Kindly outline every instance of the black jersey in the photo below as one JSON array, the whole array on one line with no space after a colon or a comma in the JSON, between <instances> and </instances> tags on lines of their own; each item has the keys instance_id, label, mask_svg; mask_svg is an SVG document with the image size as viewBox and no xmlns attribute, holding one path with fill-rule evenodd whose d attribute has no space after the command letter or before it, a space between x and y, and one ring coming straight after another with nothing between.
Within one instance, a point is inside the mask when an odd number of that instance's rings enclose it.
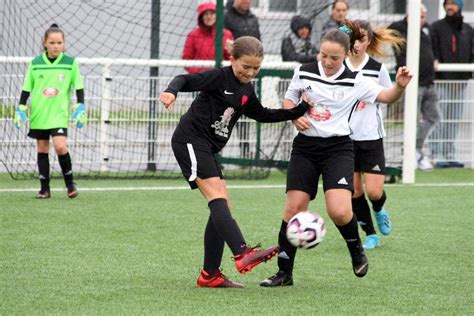
<instances>
[{"instance_id":1,"label":"black jersey","mask_svg":"<svg viewBox=\"0 0 474 316\"><path fill-rule=\"evenodd\" d=\"M263 107L256 95L252 83L243 84L234 76L231 66L212 69L198 73L179 75L172 80L165 92L169 92L175 95L180 91L184 92L201 91L194 100L189 109L181 118L172 138L173 142L191 143L196 147L216 153L222 149L229 139L233 128L241 115L245 115L260 122L277 122L295 119L303 115L307 109L307 105L304 101L297 107L289 110L285 109L270 109Z\"/></svg>"}]
</instances>

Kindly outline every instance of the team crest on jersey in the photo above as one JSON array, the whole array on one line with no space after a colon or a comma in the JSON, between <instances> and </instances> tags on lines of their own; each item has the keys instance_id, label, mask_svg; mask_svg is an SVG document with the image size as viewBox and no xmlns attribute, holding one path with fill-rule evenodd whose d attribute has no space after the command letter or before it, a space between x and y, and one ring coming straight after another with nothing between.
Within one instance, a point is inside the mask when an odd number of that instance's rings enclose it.
<instances>
[{"instance_id":1,"label":"team crest on jersey","mask_svg":"<svg viewBox=\"0 0 474 316\"><path fill-rule=\"evenodd\" d=\"M43 90L43 95L49 98L51 98L57 96L59 91L57 88L47 88Z\"/></svg>"},{"instance_id":2,"label":"team crest on jersey","mask_svg":"<svg viewBox=\"0 0 474 316\"><path fill-rule=\"evenodd\" d=\"M211 125L215 130L215 134L224 137L228 138L229 134L228 126L235 111L232 107L228 107L224 112L222 116L220 121L215 121L215 123Z\"/></svg>"},{"instance_id":3,"label":"team crest on jersey","mask_svg":"<svg viewBox=\"0 0 474 316\"><path fill-rule=\"evenodd\" d=\"M333 92L333 98L338 101L342 101L342 100L344 97L344 91L341 89L335 89Z\"/></svg>"},{"instance_id":4,"label":"team crest on jersey","mask_svg":"<svg viewBox=\"0 0 474 316\"><path fill-rule=\"evenodd\" d=\"M59 82L63 82L65 79L65 75L63 74L59 74L58 76L58 80Z\"/></svg>"},{"instance_id":5,"label":"team crest on jersey","mask_svg":"<svg viewBox=\"0 0 474 316\"><path fill-rule=\"evenodd\" d=\"M356 108L356 111L361 111L365 109L366 105L367 104L363 101L360 101Z\"/></svg>"},{"instance_id":6,"label":"team crest on jersey","mask_svg":"<svg viewBox=\"0 0 474 316\"><path fill-rule=\"evenodd\" d=\"M326 106L324 106L316 104L314 107L310 108L309 112L309 116L313 118L318 121L326 121L330 119L332 115L331 113Z\"/></svg>"}]
</instances>

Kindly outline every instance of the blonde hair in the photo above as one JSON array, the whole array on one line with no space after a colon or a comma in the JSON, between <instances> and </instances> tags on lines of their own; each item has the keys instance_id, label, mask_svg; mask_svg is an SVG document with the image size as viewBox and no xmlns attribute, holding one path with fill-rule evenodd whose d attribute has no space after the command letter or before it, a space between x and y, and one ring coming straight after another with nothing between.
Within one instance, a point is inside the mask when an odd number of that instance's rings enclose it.
<instances>
[{"instance_id":1,"label":"blonde hair","mask_svg":"<svg viewBox=\"0 0 474 316\"><path fill-rule=\"evenodd\" d=\"M357 21L361 28L367 31L367 36L370 43L367 49L367 53L371 56L377 57L385 55L384 44L390 44L398 54L400 52L401 48L405 43L406 41L401 34L397 31L389 29L383 28L378 29L374 30L368 21L364 20L359 20Z\"/></svg>"}]
</instances>

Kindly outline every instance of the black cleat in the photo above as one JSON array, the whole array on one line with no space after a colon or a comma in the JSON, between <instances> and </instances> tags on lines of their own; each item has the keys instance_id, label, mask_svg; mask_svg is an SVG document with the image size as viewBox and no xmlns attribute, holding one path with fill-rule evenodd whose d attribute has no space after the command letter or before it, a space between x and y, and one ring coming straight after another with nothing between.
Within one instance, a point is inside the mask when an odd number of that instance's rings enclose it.
<instances>
[{"instance_id":1,"label":"black cleat","mask_svg":"<svg viewBox=\"0 0 474 316\"><path fill-rule=\"evenodd\" d=\"M350 253L352 260L353 271L356 276L359 277L363 277L367 274L368 270L368 259L365 253L362 245L360 240L358 244L355 248L351 249L350 248Z\"/></svg>"},{"instance_id":2,"label":"black cleat","mask_svg":"<svg viewBox=\"0 0 474 316\"><path fill-rule=\"evenodd\" d=\"M266 287L286 286L290 286L294 284L293 283L292 275L287 273L283 271L279 271L274 275L264 280L260 283L261 286Z\"/></svg>"},{"instance_id":3,"label":"black cleat","mask_svg":"<svg viewBox=\"0 0 474 316\"><path fill-rule=\"evenodd\" d=\"M73 198L77 197L79 193L76 186L75 187L75 183L71 183L67 185L67 193L68 197L72 199Z\"/></svg>"}]
</instances>

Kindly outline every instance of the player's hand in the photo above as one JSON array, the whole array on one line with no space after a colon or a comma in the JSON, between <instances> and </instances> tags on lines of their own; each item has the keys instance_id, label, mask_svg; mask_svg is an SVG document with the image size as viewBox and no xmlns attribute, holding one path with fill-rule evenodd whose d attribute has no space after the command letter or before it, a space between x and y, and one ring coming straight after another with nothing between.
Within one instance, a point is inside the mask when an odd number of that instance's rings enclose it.
<instances>
[{"instance_id":1,"label":"player's hand","mask_svg":"<svg viewBox=\"0 0 474 316\"><path fill-rule=\"evenodd\" d=\"M405 89L408 84L412 78L414 76L413 75L408 69L406 66L403 66L398 69L396 76L396 82L397 86L403 89Z\"/></svg>"},{"instance_id":2,"label":"player's hand","mask_svg":"<svg viewBox=\"0 0 474 316\"><path fill-rule=\"evenodd\" d=\"M164 105L167 110L171 110L171 109L173 105L176 100L176 96L173 94L169 92L162 92L160 95L159 99L162 104Z\"/></svg>"},{"instance_id":3,"label":"player's hand","mask_svg":"<svg viewBox=\"0 0 474 316\"><path fill-rule=\"evenodd\" d=\"M82 103L78 103L73 106L74 111L71 116L71 118L73 121L74 125L78 128L82 128L86 125L87 121L87 117L84 104Z\"/></svg>"},{"instance_id":4,"label":"player's hand","mask_svg":"<svg viewBox=\"0 0 474 316\"><path fill-rule=\"evenodd\" d=\"M309 120L306 117L302 116L292 121L295 126L296 127L298 131L303 131L309 128L310 124Z\"/></svg>"},{"instance_id":5,"label":"player's hand","mask_svg":"<svg viewBox=\"0 0 474 316\"><path fill-rule=\"evenodd\" d=\"M27 110L27 106L25 105L19 105L17 108L14 119L14 123L16 127L16 128L20 128L22 123L27 121L26 110Z\"/></svg>"}]
</instances>

